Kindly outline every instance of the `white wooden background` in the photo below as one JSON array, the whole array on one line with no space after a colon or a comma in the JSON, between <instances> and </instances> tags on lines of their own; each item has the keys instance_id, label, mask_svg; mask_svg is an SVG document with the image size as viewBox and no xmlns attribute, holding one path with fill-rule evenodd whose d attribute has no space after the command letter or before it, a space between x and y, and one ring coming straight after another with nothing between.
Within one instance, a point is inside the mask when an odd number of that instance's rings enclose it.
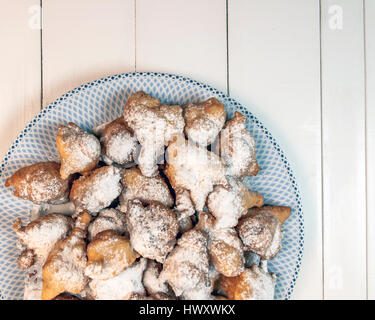
<instances>
[{"instance_id":1,"label":"white wooden background","mask_svg":"<svg viewBox=\"0 0 375 320\"><path fill-rule=\"evenodd\" d=\"M0 156L4 155L11 143L27 122L45 106L67 91L81 84L110 74L137 71L158 71L183 75L211 85L228 93L235 99L248 106L275 136L292 164L302 193L305 218L305 249L302 267L293 298L298 299L375 299L375 196L375 108L375 0L120 0L0 0Z\"/></svg>"}]
</instances>

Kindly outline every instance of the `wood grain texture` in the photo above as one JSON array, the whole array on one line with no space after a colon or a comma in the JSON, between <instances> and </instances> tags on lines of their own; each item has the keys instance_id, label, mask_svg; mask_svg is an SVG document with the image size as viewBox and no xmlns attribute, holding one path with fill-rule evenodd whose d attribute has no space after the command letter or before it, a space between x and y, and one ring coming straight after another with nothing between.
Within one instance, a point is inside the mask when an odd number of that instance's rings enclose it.
<instances>
[{"instance_id":1,"label":"wood grain texture","mask_svg":"<svg viewBox=\"0 0 375 320\"><path fill-rule=\"evenodd\" d=\"M367 228L368 236L367 240L368 245L367 250L368 263L367 267L368 281L368 299L375 299L375 196L375 139L375 1L369 0L365 0L365 34L366 65L367 95L366 99L367 113L367 192L368 214Z\"/></svg>"},{"instance_id":2,"label":"wood grain texture","mask_svg":"<svg viewBox=\"0 0 375 320\"><path fill-rule=\"evenodd\" d=\"M230 95L249 108L265 125L272 133L286 154L293 168L301 192L304 210L305 228L305 248L301 270L293 296L298 299L322 299L322 238L321 201L320 102L319 19L319 7L317 2L296 0L278 1L235 0L229 2L229 37L229 83Z\"/></svg>"},{"instance_id":3,"label":"wood grain texture","mask_svg":"<svg viewBox=\"0 0 375 320\"><path fill-rule=\"evenodd\" d=\"M39 1L31 0L20 0L18 1L2 1L0 4L0 37L1 41L0 78L0 108L1 112L0 123L0 134L2 141L0 147L0 157L3 158L13 141L35 114L40 111L41 64L40 43L40 32L38 16L40 17L40 12Z\"/></svg>"},{"instance_id":4,"label":"wood grain texture","mask_svg":"<svg viewBox=\"0 0 375 320\"><path fill-rule=\"evenodd\" d=\"M61 1L56 0L43 1L43 106L47 105L66 92L84 83L116 73L133 72L135 67L135 15L134 0L82 0L78 1L72 0Z\"/></svg>"},{"instance_id":5,"label":"wood grain texture","mask_svg":"<svg viewBox=\"0 0 375 320\"><path fill-rule=\"evenodd\" d=\"M157 1L151 0L137 0L136 5L136 71L149 71L171 73L186 76L208 84L222 91L226 91L227 56L226 51L226 0L161 0Z\"/></svg>"},{"instance_id":6,"label":"wood grain texture","mask_svg":"<svg viewBox=\"0 0 375 320\"><path fill-rule=\"evenodd\" d=\"M363 14L362 1L342 0L322 0L322 105L323 127L323 146L324 242L324 298L329 299L366 299L366 203L365 164L365 92ZM342 13L342 28L339 26Z\"/></svg>"}]
</instances>

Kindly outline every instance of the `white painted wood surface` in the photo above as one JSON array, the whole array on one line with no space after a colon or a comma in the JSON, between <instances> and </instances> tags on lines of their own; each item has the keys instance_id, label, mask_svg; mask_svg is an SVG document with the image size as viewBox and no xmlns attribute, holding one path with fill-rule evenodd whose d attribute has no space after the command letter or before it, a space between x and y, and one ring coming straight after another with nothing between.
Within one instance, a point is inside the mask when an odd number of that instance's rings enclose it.
<instances>
[{"instance_id":1,"label":"white painted wood surface","mask_svg":"<svg viewBox=\"0 0 375 320\"><path fill-rule=\"evenodd\" d=\"M184 75L226 91L237 100L251 108L277 139L292 164L302 194L305 218L305 250L301 272L293 295L293 299L375 298L375 201L371 196L375 191L375 49L375 0L229 0L156 1L148 0L16 0L0 0L0 34L2 54L0 61L0 131L2 138L0 152L3 156L18 133L40 109L67 91L81 84L110 74L134 71L158 71ZM329 23L340 23L336 15L342 8L343 26L342 30L332 30ZM43 31L38 28L38 9L42 1ZM367 213L366 208L366 170L367 174Z\"/></svg>"},{"instance_id":2,"label":"white painted wood surface","mask_svg":"<svg viewBox=\"0 0 375 320\"><path fill-rule=\"evenodd\" d=\"M375 299L375 196L374 198L375 192L375 1L369 0L365 0L365 22L366 76L367 84L366 88L367 126L367 193L368 214L367 229L368 234L367 243L367 252L368 262L367 266L368 282L368 299Z\"/></svg>"},{"instance_id":3,"label":"white painted wood surface","mask_svg":"<svg viewBox=\"0 0 375 320\"><path fill-rule=\"evenodd\" d=\"M40 38L39 18L40 14L39 0L21 0L17 1L0 1L0 37L1 43L0 76L0 134L2 143L0 145L0 154L2 158L5 155L13 141L31 119L40 111L41 79Z\"/></svg>"},{"instance_id":4,"label":"white painted wood surface","mask_svg":"<svg viewBox=\"0 0 375 320\"><path fill-rule=\"evenodd\" d=\"M63 0L49 0L43 2L43 39L42 43L43 51L43 106L47 105L66 92L84 83L116 73L131 72L135 70L135 11L134 0Z\"/></svg>"},{"instance_id":5,"label":"white painted wood surface","mask_svg":"<svg viewBox=\"0 0 375 320\"><path fill-rule=\"evenodd\" d=\"M362 1L342 0L323 0L322 5L322 117L323 166L324 266L324 297L328 299L366 299L366 195L365 156L365 93L363 11ZM334 22L335 16L341 10L343 14L342 27Z\"/></svg>"},{"instance_id":6,"label":"white painted wood surface","mask_svg":"<svg viewBox=\"0 0 375 320\"><path fill-rule=\"evenodd\" d=\"M136 7L136 71L145 71L163 72L182 75L208 84L226 92L227 68L226 33L226 0L220 0L164 0L160 1L148 0L138 0Z\"/></svg>"},{"instance_id":7,"label":"white painted wood surface","mask_svg":"<svg viewBox=\"0 0 375 320\"><path fill-rule=\"evenodd\" d=\"M229 47L229 83L230 95L249 107L254 114L259 118L277 139L292 165L300 188L303 201L305 224L308 226L305 231L305 249L301 273L294 295L306 298L322 298L322 251L321 194L321 166L320 95L319 20L319 7L316 1L305 1L297 0L277 1L237 0L229 2Z\"/></svg>"}]
</instances>

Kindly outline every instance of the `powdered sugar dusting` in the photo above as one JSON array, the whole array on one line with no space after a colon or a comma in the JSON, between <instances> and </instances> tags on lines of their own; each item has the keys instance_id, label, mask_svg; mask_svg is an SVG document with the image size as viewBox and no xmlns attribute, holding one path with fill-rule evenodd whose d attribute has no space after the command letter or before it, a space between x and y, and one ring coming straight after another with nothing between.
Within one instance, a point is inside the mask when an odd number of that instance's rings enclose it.
<instances>
[{"instance_id":1,"label":"powdered sugar dusting","mask_svg":"<svg viewBox=\"0 0 375 320\"><path fill-rule=\"evenodd\" d=\"M68 176L73 173L90 170L97 164L101 150L100 141L93 135L88 133L72 123L68 123L70 124L59 126L57 136L57 143L61 158L61 165L62 163L61 172L63 177Z\"/></svg>"},{"instance_id":2,"label":"powdered sugar dusting","mask_svg":"<svg viewBox=\"0 0 375 320\"><path fill-rule=\"evenodd\" d=\"M104 208L108 207L114 199L120 195L122 187L120 183L121 177L121 169L111 166L105 166L107 167L102 167L91 172L89 176L85 176L81 177L73 183L70 198L78 209L83 210L87 210L94 213L99 211Z\"/></svg>"},{"instance_id":3,"label":"powdered sugar dusting","mask_svg":"<svg viewBox=\"0 0 375 320\"><path fill-rule=\"evenodd\" d=\"M128 203L128 209L126 215L126 220L130 235L131 243L135 250L141 254L144 257L163 263L167 254L173 249L178 230L178 224L175 214L169 209L159 203L155 202L145 207L143 205L139 200L134 200Z\"/></svg>"},{"instance_id":4,"label":"powdered sugar dusting","mask_svg":"<svg viewBox=\"0 0 375 320\"><path fill-rule=\"evenodd\" d=\"M191 198L197 211L202 211L205 204L207 195L213 190L214 185L227 185L225 174L225 166L221 159L215 154L184 139L184 136L178 136L168 147L168 165L166 170L166 174L174 188L180 188L189 190Z\"/></svg>"},{"instance_id":5,"label":"powdered sugar dusting","mask_svg":"<svg viewBox=\"0 0 375 320\"><path fill-rule=\"evenodd\" d=\"M185 123L182 114L182 109L178 106L172 106L162 105L158 99L152 98L141 90L130 97L125 107L124 114L124 118L126 123L134 132L142 147L141 151L138 158L138 163L143 175L148 176L154 176L157 171L157 160L159 155L163 154L164 150L164 146L168 144L175 135L183 133Z\"/></svg>"},{"instance_id":6,"label":"powdered sugar dusting","mask_svg":"<svg viewBox=\"0 0 375 320\"><path fill-rule=\"evenodd\" d=\"M89 284L90 288L95 299L100 300L124 300L128 299L133 292L143 295L145 294L145 290L143 286L142 281L143 274L147 264L147 260L141 257L140 261L136 262L131 266L125 270L115 277L105 280L92 280Z\"/></svg>"},{"instance_id":7,"label":"powdered sugar dusting","mask_svg":"<svg viewBox=\"0 0 375 320\"><path fill-rule=\"evenodd\" d=\"M236 111L234 118L232 120L228 121L221 133L220 140L220 153L227 165L227 174L233 176L256 175L259 170L256 160L256 152L255 141L251 133L246 128L246 117Z\"/></svg>"}]
</instances>

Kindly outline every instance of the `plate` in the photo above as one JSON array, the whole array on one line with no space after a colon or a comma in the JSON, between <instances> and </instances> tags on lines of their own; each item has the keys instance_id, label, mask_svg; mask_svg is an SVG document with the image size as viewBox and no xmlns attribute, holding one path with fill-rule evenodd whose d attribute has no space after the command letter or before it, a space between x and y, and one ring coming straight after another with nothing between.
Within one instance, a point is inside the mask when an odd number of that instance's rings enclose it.
<instances>
[{"instance_id":1,"label":"plate","mask_svg":"<svg viewBox=\"0 0 375 320\"><path fill-rule=\"evenodd\" d=\"M264 197L266 205L286 205L292 208L292 215L283 225L284 234L281 252L273 259L268 262L269 271L278 274L275 293L275 299L289 299L294 288L300 267L303 249L303 214L300 194L290 166L283 152L268 130L262 124L247 108L221 92L209 86L184 77L160 73L129 73L107 77L81 86L65 94L40 112L25 128L16 139L3 160L0 169L0 299L23 299L24 272L17 267L17 257L20 251L12 225L15 219L19 217L24 221L28 221L33 206L31 202L14 197L10 189L4 187L5 180L19 168L38 162L59 159L55 143L55 136L58 125L73 122L87 130L121 116L125 103L130 95L137 91L142 90L168 104L184 104L201 101L214 96L224 104L229 120L237 110L247 117L247 128L255 137L257 152L257 161L262 169L256 177L246 178L244 182L248 187L261 193Z\"/></svg>"}]
</instances>

